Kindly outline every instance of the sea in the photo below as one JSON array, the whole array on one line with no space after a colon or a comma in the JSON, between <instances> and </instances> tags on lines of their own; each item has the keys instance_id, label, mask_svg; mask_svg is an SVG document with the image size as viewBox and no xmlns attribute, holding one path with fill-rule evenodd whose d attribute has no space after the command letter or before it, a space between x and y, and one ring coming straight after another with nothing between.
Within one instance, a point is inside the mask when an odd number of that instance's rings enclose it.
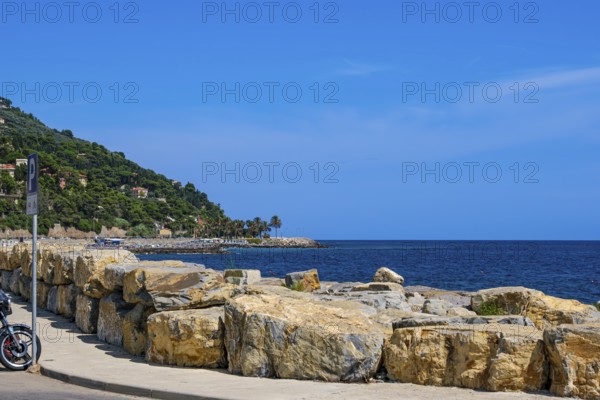
<instances>
[{"instance_id":1,"label":"sea","mask_svg":"<svg viewBox=\"0 0 600 400\"><path fill-rule=\"evenodd\" d=\"M450 290L475 291L487 288L506 286L522 286L543 291L549 295L594 304L600 300L600 241L335 241L318 241L328 247L316 249L258 249L230 248L227 254L193 254L139 255L142 260L163 260L172 259L201 264L213 269L259 269L264 277L284 278L287 273L316 268L322 281L352 282L369 282L377 269L384 265L405 277L405 286L421 285Z\"/></svg>"}]
</instances>

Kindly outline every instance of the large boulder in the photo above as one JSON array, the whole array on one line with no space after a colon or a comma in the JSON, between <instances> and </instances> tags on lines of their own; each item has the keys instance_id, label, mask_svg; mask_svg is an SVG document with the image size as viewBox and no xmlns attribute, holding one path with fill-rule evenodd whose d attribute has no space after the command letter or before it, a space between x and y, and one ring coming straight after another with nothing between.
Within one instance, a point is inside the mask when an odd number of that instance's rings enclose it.
<instances>
[{"instance_id":1,"label":"large boulder","mask_svg":"<svg viewBox=\"0 0 600 400\"><path fill-rule=\"evenodd\" d=\"M560 396L576 397L584 399L600 399L600 323L591 325L564 325L547 329L544 333L544 340L548 354L550 369L551 392Z\"/></svg>"},{"instance_id":2,"label":"large boulder","mask_svg":"<svg viewBox=\"0 0 600 400\"><path fill-rule=\"evenodd\" d=\"M11 251L12 253L12 245L6 245L2 244L1 246L0 244L0 271L11 271L9 262Z\"/></svg>"},{"instance_id":3,"label":"large boulder","mask_svg":"<svg viewBox=\"0 0 600 400\"><path fill-rule=\"evenodd\" d=\"M140 356L144 355L146 351L148 335L147 324L147 318L157 311L152 306L148 307L138 303L133 309L126 314L123 323L123 348L130 354L136 356Z\"/></svg>"},{"instance_id":4,"label":"large boulder","mask_svg":"<svg viewBox=\"0 0 600 400\"><path fill-rule=\"evenodd\" d=\"M444 317L415 313L410 316L393 321L393 329L423 327L427 326L468 325L487 325L491 326L500 325L514 325L526 327L536 327L529 318L521 316L448 316Z\"/></svg>"},{"instance_id":5,"label":"large boulder","mask_svg":"<svg viewBox=\"0 0 600 400\"><path fill-rule=\"evenodd\" d=\"M149 362L187 367L221 368L227 366L224 337L225 333L223 322L224 311L222 306L200 310L188 310L163 312L152 315L148 319L148 348L146 357Z\"/></svg>"},{"instance_id":6,"label":"large boulder","mask_svg":"<svg viewBox=\"0 0 600 400\"><path fill-rule=\"evenodd\" d=\"M447 302L453 307L471 307L471 298L474 293L462 291L453 291L423 286L407 286L405 289L408 297L414 296L423 298L426 300L439 300Z\"/></svg>"},{"instance_id":7,"label":"large boulder","mask_svg":"<svg viewBox=\"0 0 600 400\"><path fill-rule=\"evenodd\" d=\"M20 276L22 272L22 271L21 267L17 269L13 270L12 274L10 278L9 285L10 290L13 294L18 295L20 294L19 286Z\"/></svg>"},{"instance_id":8,"label":"large boulder","mask_svg":"<svg viewBox=\"0 0 600 400\"><path fill-rule=\"evenodd\" d=\"M74 273L74 281L77 286L82 289L84 294L90 297L99 299L108 295L111 291L106 288L104 280L105 278L105 270L108 265L115 264L137 264L139 261L131 252L120 249L111 249L109 250L87 250L81 253L77 258Z\"/></svg>"},{"instance_id":9,"label":"large boulder","mask_svg":"<svg viewBox=\"0 0 600 400\"><path fill-rule=\"evenodd\" d=\"M47 305L46 309L51 312L58 315L59 313L58 289L58 286L52 286L48 292Z\"/></svg>"},{"instance_id":10,"label":"large boulder","mask_svg":"<svg viewBox=\"0 0 600 400\"><path fill-rule=\"evenodd\" d=\"M47 307L48 294L52 287L52 285L39 281L37 283L37 306L42 309L46 309Z\"/></svg>"},{"instance_id":11,"label":"large boulder","mask_svg":"<svg viewBox=\"0 0 600 400\"><path fill-rule=\"evenodd\" d=\"M41 251L40 264L42 279L47 283L53 285L68 285L73 283L73 276L77 258L84 249L81 247L46 247Z\"/></svg>"},{"instance_id":12,"label":"large boulder","mask_svg":"<svg viewBox=\"0 0 600 400\"><path fill-rule=\"evenodd\" d=\"M251 285L260 282L262 278L260 270L248 270L234 269L224 270L224 278L226 283L237 285Z\"/></svg>"},{"instance_id":13,"label":"large boulder","mask_svg":"<svg viewBox=\"0 0 600 400\"><path fill-rule=\"evenodd\" d=\"M18 293L28 302L31 298L31 289L32 279L29 277L23 274L21 274L18 279Z\"/></svg>"},{"instance_id":14,"label":"large boulder","mask_svg":"<svg viewBox=\"0 0 600 400\"><path fill-rule=\"evenodd\" d=\"M77 297L80 292L79 288L72 284L73 285L66 285L58 286L57 295L58 307L58 313L66 318L71 319L75 319L76 309L76 305Z\"/></svg>"},{"instance_id":15,"label":"large boulder","mask_svg":"<svg viewBox=\"0 0 600 400\"><path fill-rule=\"evenodd\" d=\"M378 269L372 278L372 282L386 282L395 283L400 285L404 285L404 278L397 273L386 267L381 267L383 268Z\"/></svg>"},{"instance_id":16,"label":"large boulder","mask_svg":"<svg viewBox=\"0 0 600 400\"><path fill-rule=\"evenodd\" d=\"M366 291L375 292L387 292L396 291L404 293L404 289L402 285L396 283L384 282L372 282L370 283L357 285L352 287L351 291L354 292Z\"/></svg>"},{"instance_id":17,"label":"large boulder","mask_svg":"<svg viewBox=\"0 0 600 400\"><path fill-rule=\"evenodd\" d=\"M373 283L365 284L348 282L350 283L325 283L322 289L312 293L319 299L325 301L340 300L351 301L372 307L381 311L388 310L411 311L411 308L407 300L402 286L394 283Z\"/></svg>"},{"instance_id":18,"label":"large boulder","mask_svg":"<svg viewBox=\"0 0 600 400\"><path fill-rule=\"evenodd\" d=\"M0 286L2 290L6 291L10 291L10 281L12 277L13 273L13 271L1 270L0 273Z\"/></svg>"},{"instance_id":19,"label":"large boulder","mask_svg":"<svg viewBox=\"0 0 600 400\"><path fill-rule=\"evenodd\" d=\"M76 303L76 312L75 319L76 325L80 328L83 333L89 334L93 334L97 332L97 328L99 313L99 306L100 300L89 297L78 293Z\"/></svg>"},{"instance_id":20,"label":"large boulder","mask_svg":"<svg viewBox=\"0 0 600 400\"><path fill-rule=\"evenodd\" d=\"M113 345L122 346L123 342L124 322L127 315L132 309L134 306L124 301L122 295L118 293L114 293L100 300L99 309L99 314L97 328L97 337L101 340Z\"/></svg>"},{"instance_id":21,"label":"large boulder","mask_svg":"<svg viewBox=\"0 0 600 400\"><path fill-rule=\"evenodd\" d=\"M202 266L187 265L183 266L153 266L136 269L125 274L123 291L124 299L131 304L143 304L147 306L152 306L158 311L167 311L183 309L204 308L224 304L226 300L230 298L233 292L233 286L225 285L223 277L220 273Z\"/></svg>"},{"instance_id":22,"label":"large boulder","mask_svg":"<svg viewBox=\"0 0 600 400\"><path fill-rule=\"evenodd\" d=\"M422 312L424 304L426 300L424 296L423 297L420 293L414 292L408 292L407 294L406 292L407 300L407 301L410 306L412 311L417 312Z\"/></svg>"},{"instance_id":23,"label":"large boulder","mask_svg":"<svg viewBox=\"0 0 600 400\"><path fill-rule=\"evenodd\" d=\"M447 310L447 311L446 315L450 317L469 317L478 316L475 312L462 307L452 307Z\"/></svg>"},{"instance_id":24,"label":"large boulder","mask_svg":"<svg viewBox=\"0 0 600 400\"><path fill-rule=\"evenodd\" d=\"M580 324L594 322L600 322L600 313L592 306L586 305L574 300L567 300L545 295L541 291L520 287L507 287L482 290L472 296L472 309L480 315L491 314L503 315L508 314L516 314L529 317L539 329L543 329L564 324Z\"/></svg>"},{"instance_id":25,"label":"large boulder","mask_svg":"<svg viewBox=\"0 0 600 400\"><path fill-rule=\"evenodd\" d=\"M19 291L14 294L20 294L26 301L31 301L32 297L32 284L33 280L25 275L19 274L17 286ZM37 294L36 298L38 307L44 309L47 307L47 298L49 291L52 287L39 280L36 285ZM12 275L17 275L14 271Z\"/></svg>"},{"instance_id":26,"label":"large boulder","mask_svg":"<svg viewBox=\"0 0 600 400\"><path fill-rule=\"evenodd\" d=\"M369 318L377 313L369 307L346 301L321 301L308 294L288 291L289 295L263 294L239 296L229 301L225 307L226 343L230 372L246 376L275 377L286 379L361 382L369 379L375 375L381 362L383 341L385 336L382 328Z\"/></svg>"},{"instance_id":27,"label":"large boulder","mask_svg":"<svg viewBox=\"0 0 600 400\"><path fill-rule=\"evenodd\" d=\"M125 275L129 272L142 267L151 265L151 262L139 262L141 263L121 264L112 264L105 267L104 274L104 286L107 290L112 292L123 291Z\"/></svg>"},{"instance_id":28,"label":"large boulder","mask_svg":"<svg viewBox=\"0 0 600 400\"><path fill-rule=\"evenodd\" d=\"M20 243L15 245L11 248L7 254L7 260L4 261L2 269L12 271L21 268L21 269L26 268L30 265L32 257L32 245Z\"/></svg>"},{"instance_id":29,"label":"large boulder","mask_svg":"<svg viewBox=\"0 0 600 400\"><path fill-rule=\"evenodd\" d=\"M544 389L547 381L547 366L541 332L533 327L520 327L517 331L514 326L504 325L488 326L482 325L470 326L439 326L416 328L396 329L390 340L384 346L385 367L389 378L398 382L440 386L451 386L498 391L531 391Z\"/></svg>"},{"instance_id":30,"label":"large boulder","mask_svg":"<svg viewBox=\"0 0 600 400\"><path fill-rule=\"evenodd\" d=\"M436 315L439 316L446 316L450 308L452 308L451 304L443 300L437 299L429 299L424 302L422 310L423 313Z\"/></svg>"},{"instance_id":31,"label":"large boulder","mask_svg":"<svg viewBox=\"0 0 600 400\"><path fill-rule=\"evenodd\" d=\"M301 292L311 292L319 290L321 287L317 269L310 269L312 270L298 272L288 273L285 278L285 285L290 289Z\"/></svg>"},{"instance_id":32,"label":"large boulder","mask_svg":"<svg viewBox=\"0 0 600 400\"><path fill-rule=\"evenodd\" d=\"M33 267L32 256L31 251L32 253L32 247L28 246L26 251L25 249L21 257L21 261L22 275L32 278L33 276ZM36 274L38 280L42 280L42 274L43 270L41 261L42 259L41 255L42 251L38 249L37 252L37 263L36 270L37 268ZM25 252L28 251L29 253Z\"/></svg>"}]
</instances>

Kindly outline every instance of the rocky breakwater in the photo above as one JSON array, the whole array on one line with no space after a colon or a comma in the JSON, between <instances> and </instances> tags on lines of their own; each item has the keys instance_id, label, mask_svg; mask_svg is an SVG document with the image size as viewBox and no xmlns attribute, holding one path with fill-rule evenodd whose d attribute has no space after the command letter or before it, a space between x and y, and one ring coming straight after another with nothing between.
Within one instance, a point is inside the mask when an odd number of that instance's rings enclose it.
<instances>
[{"instance_id":1,"label":"rocky breakwater","mask_svg":"<svg viewBox=\"0 0 600 400\"><path fill-rule=\"evenodd\" d=\"M227 248L319 248L326 247L312 239L306 238L276 238L254 239L238 239L234 240L216 239L164 238L162 239L132 239L127 241L124 248L136 254L175 254L192 253L223 254L227 253Z\"/></svg>"},{"instance_id":2,"label":"rocky breakwater","mask_svg":"<svg viewBox=\"0 0 600 400\"><path fill-rule=\"evenodd\" d=\"M574 301L555 298L538 291L524 288L499 288L474 292L456 292L424 287L405 287L403 277L385 267L376 272L371 282L321 282L316 270L291 273L284 279L262 279L259 271L241 270L215 271L201 266L174 261L158 262L140 262L128 251L108 250L89 252L81 247L67 253L44 249L38 253L41 268L37 278L39 300L45 300L47 308L73 319L84 332L94 333L103 340L123 347L132 354L145 356L149 362L187 367L226 368L232 373L249 376L346 382L380 381L463 387L495 391L529 391L548 390L555 395L597 399L600 393L600 314L596 308ZM27 298L32 278L30 248L26 244L0 249L1 286Z\"/></svg>"},{"instance_id":3,"label":"rocky breakwater","mask_svg":"<svg viewBox=\"0 0 600 400\"><path fill-rule=\"evenodd\" d=\"M321 248L326 247L318 242L312 239L308 238L273 238L263 239L256 243L249 241L249 243L239 247L254 247L277 248Z\"/></svg>"}]
</instances>

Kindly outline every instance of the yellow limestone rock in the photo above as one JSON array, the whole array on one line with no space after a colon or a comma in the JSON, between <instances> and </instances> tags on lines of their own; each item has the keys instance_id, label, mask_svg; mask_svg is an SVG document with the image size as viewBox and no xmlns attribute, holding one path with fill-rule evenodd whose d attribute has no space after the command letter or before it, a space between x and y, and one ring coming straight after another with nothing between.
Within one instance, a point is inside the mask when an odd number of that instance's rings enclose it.
<instances>
[{"instance_id":1,"label":"yellow limestone rock","mask_svg":"<svg viewBox=\"0 0 600 400\"><path fill-rule=\"evenodd\" d=\"M10 289L10 281L12 277L14 271L0 270L1 288L5 291L9 291Z\"/></svg>"},{"instance_id":2,"label":"yellow limestone rock","mask_svg":"<svg viewBox=\"0 0 600 400\"><path fill-rule=\"evenodd\" d=\"M97 328L97 335L99 339L111 344L119 346L123 346L124 328L124 322L127 315L132 309L133 305L126 303L123 299L121 294L117 293L113 293L99 301L99 314Z\"/></svg>"},{"instance_id":3,"label":"yellow limestone rock","mask_svg":"<svg viewBox=\"0 0 600 400\"><path fill-rule=\"evenodd\" d=\"M285 285L289 288L297 291L304 292L312 292L320 289L321 287L317 269L311 269L311 270L299 272L288 273L285 278Z\"/></svg>"},{"instance_id":4,"label":"yellow limestone rock","mask_svg":"<svg viewBox=\"0 0 600 400\"><path fill-rule=\"evenodd\" d=\"M78 294L76 302L76 312L75 321L77 326L81 329L83 333L92 334L97 332L97 328L99 312L99 306L100 300L98 299L91 298L82 294Z\"/></svg>"},{"instance_id":5,"label":"yellow limestone rock","mask_svg":"<svg viewBox=\"0 0 600 400\"><path fill-rule=\"evenodd\" d=\"M496 391L523 391L543 389L547 380L547 366L544 354L541 332L535 328L512 325L465 325L461 326L437 326L396 329L390 340L384 345L384 354L385 366L391 379L399 382L440 386L453 386Z\"/></svg>"},{"instance_id":6,"label":"yellow limestone rock","mask_svg":"<svg viewBox=\"0 0 600 400\"><path fill-rule=\"evenodd\" d=\"M23 244L17 244L12 247L8 256L8 265L2 269L11 270L15 270L22 267L23 271L31 264L32 247L31 245ZM31 275L31 273L28 274Z\"/></svg>"},{"instance_id":7,"label":"yellow limestone rock","mask_svg":"<svg viewBox=\"0 0 600 400\"><path fill-rule=\"evenodd\" d=\"M9 261L13 246L12 245L0 244L0 271L11 271Z\"/></svg>"},{"instance_id":8,"label":"yellow limestone rock","mask_svg":"<svg viewBox=\"0 0 600 400\"><path fill-rule=\"evenodd\" d=\"M146 351L148 335L147 322L148 317L157 311L152 307L148 307L138 303L133 309L126 314L123 320L123 347L128 353L136 356L140 356L144 355Z\"/></svg>"},{"instance_id":9,"label":"yellow limestone rock","mask_svg":"<svg viewBox=\"0 0 600 400\"><path fill-rule=\"evenodd\" d=\"M78 257L84 249L82 246L46 246L40 252L40 264L42 279L46 282L53 285L68 285L73 283L73 276L76 263Z\"/></svg>"},{"instance_id":10,"label":"yellow limestone rock","mask_svg":"<svg viewBox=\"0 0 600 400\"><path fill-rule=\"evenodd\" d=\"M372 279L372 282L385 282L396 283L402 285L404 284L404 278L397 273L386 267L382 267L377 270Z\"/></svg>"},{"instance_id":11,"label":"yellow limestone rock","mask_svg":"<svg viewBox=\"0 0 600 400\"><path fill-rule=\"evenodd\" d=\"M37 283L37 306L42 309L46 309L47 307L48 294L52 286L43 282L39 281Z\"/></svg>"},{"instance_id":12,"label":"yellow limestone rock","mask_svg":"<svg viewBox=\"0 0 600 400\"><path fill-rule=\"evenodd\" d=\"M550 391L556 395L565 396L576 396L583 399L600 399L600 324L591 324L589 325L562 325L558 327L547 329L544 333L544 339L549 357L551 386Z\"/></svg>"},{"instance_id":13,"label":"yellow limestone rock","mask_svg":"<svg viewBox=\"0 0 600 400\"><path fill-rule=\"evenodd\" d=\"M19 287L20 277L22 270L20 267L12 272L12 274L10 278L9 285L10 291L16 295L19 295L20 293Z\"/></svg>"},{"instance_id":14,"label":"yellow limestone rock","mask_svg":"<svg viewBox=\"0 0 600 400\"><path fill-rule=\"evenodd\" d=\"M58 287L58 313L63 316L70 319L74 319L76 311L76 304L77 296L81 290L74 285L62 285Z\"/></svg>"},{"instance_id":15,"label":"yellow limestone rock","mask_svg":"<svg viewBox=\"0 0 600 400\"><path fill-rule=\"evenodd\" d=\"M239 296L227 302L225 310L226 343L230 372L246 376L273 377L285 379L361 382L372 378L380 365L385 334L379 324L371 320L366 311L369 307L346 301L320 301L311 295L287 290L290 295L262 294Z\"/></svg>"},{"instance_id":16,"label":"yellow limestone rock","mask_svg":"<svg viewBox=\"0 0 600 400\"><path fill-rule=\"evenodd\" d=\"M221 368L226 366L225 346L224 342L223 307L216 307L200 310L189 310L162 312L153 315L148 318L148 343L147 360L154 363L190 367Z\"/></svg>"},{"instance_id":17,"label":"yellow limestone rock","mask_svg":"<svg viewBox=\"0 0 600 400\"><path fill-rule=\"evenodd\" d=\"M521 315L529 317L539 329L543 329L564 324L578 324L594 322L600 322L600 313L592 306L586 305L574 300L569 300L548 296L539 291L522 287L506 287L482 290L474 294L472 298L472 307L479 315L490 309L502 315Z\"/></svg>"},{"instance_id":18,"label":"yellow limestone rock","mask_svg":"<svg viewBox=\"0 0 600 400\"><path fill-rule=\"evenodd\" d=\"M200 265L163 265L159 266L148 266L136 269L125 273L123 284L123 294L126 301L132 304L142 304L155 307L156 311L167 311L196 308L204 308L224 304L226 300L230 298L235 289L234 285L226 285L222 274L211 269L207 269Z\"/></svg>"},{"instance_id":19,"label":"yellow limestone rock","mask_svg":"<svg viewBox=\"0 0 600 400\"><path fill-rule=\"evenodd\" d=\"M101 250L96 249L92 250L86 250L77 257L74 273L74 282L76 286L83 290L84 294L90 297L99 299L111 293L106 287L104 282L105 276L105 268L109 265L117 263L122 264L135 264L140 261L130 252L125 250L119 249Z\"/></svg>"}]
</instances>

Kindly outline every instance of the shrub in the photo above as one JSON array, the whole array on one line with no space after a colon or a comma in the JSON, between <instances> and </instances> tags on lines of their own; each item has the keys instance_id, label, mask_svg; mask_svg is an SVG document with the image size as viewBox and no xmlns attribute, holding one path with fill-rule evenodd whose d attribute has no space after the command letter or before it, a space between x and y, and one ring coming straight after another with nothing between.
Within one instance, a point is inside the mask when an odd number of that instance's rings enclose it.
<instances>
[{"instance_id":1,"label":"shrub","mask_svg":"<svg viewBox=\"0 0 600 400\"><path fill-rule=\"evenodd\" d=\"M300 292L304 292L305 287L302 281L294 283L289 289L291 290ZM283 280L280 286L288 288L288 286L286 284Z\"/></svg>"},{"instance_id":2,"label":"shrub","mask_svg":"<svg viewBox=\"0 0 600 400\"><path fill-rule=\"evenodd\" d=\"M303 282L300 281L293 284L290 289L294 291L303 292L305 288Z\"/></svg>"},{"instance_id":3,"label":"shrub","mask_svg":"<svg viewBox=\"0 0 600 400\"><path fill-rule=\"evenodd\" d=\"M503 315L502 310L498 307L496 303L491 301L489 302L483 302L481 305L481 310L480 315L486 316L490 316Z\"/></svg>"}]
</instances>

